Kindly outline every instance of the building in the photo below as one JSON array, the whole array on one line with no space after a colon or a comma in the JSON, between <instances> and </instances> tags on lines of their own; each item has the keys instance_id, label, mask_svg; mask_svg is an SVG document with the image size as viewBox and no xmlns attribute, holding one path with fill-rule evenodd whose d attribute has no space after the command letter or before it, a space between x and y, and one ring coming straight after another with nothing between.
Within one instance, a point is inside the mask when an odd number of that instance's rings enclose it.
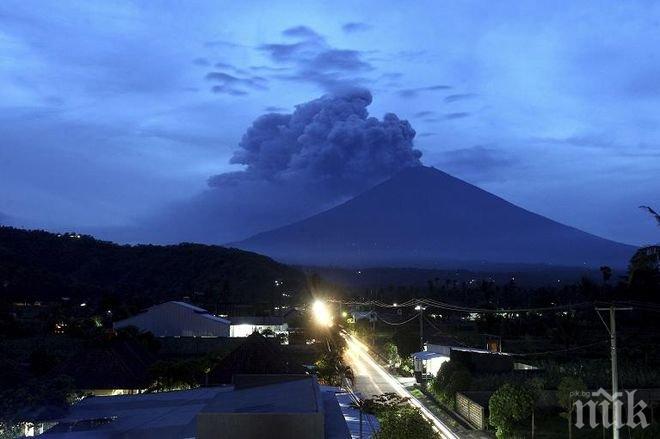
<instances>
[{"instance_id":1,"label":"building","mask_svg":"<svg viewBox=\"0 0 660 439\"><path fill-rule=\"evenodd\" d=\"M415 377L418 382L436 376L443 363L452 360L458 361L462 363L473 373L495 373L506 372L514 370L514 366L513 357L506 353L498 352L494 352L490 350L470 348L450 337L446 337L433 343L426 343L423 351L417 352L412 354Z\"/></svg>"},{"instance_id":2,"label":"building","mask_svg":"<svg viewBox=\"0 0 660 439\"><path fill-rule=\"evenodd\" d=\"M250 374L259 375L293 374L304 373L305 369L300 365L293 362L285 355L280 345L257 332L249 335L242 344L222 358L210 371L208 375L208 383L212 385L232 383L233 376L237 374L246 375Z\"/></svg>"},{"instance_id":3,"label":"building","mask_svg":"<svg viewBox=\"0 0 660 439\"><path fill-rule=\"evenodd\" d=\"M314 376L304 375L242 376L238 375L233 386L207 387L190 390L147 394L86 398L70 408L68 414L52 421L58 423L43 436L50 439L117 438L137 437L144 438L195 438L202 439L222 437L235 438L261 438L348 439L359 426L354 424L360 413L348 402L345 392L336 388L320 386Z\"/></svg>"},{"instance_id":4,"label":"building","mask_svg":"<svg viewBox=\"0 0 660 439\"><path fill-rule=\"evenodd\" d=\"M282 316L239 316L235 317L230 317L231 322L230 331L230 337L246 337L255 332L271 332L275 335L283 334L284 335L288 335L288 325Z\"/></svg>"},{"instance_id":5,"label":"building","mask_svg":"<svg viewBox=\"0 0 660 439\"><path fill-rule=\"evenodd\" d=\"M453 337L443 336L435 336L432 343L427 342L424 346L424 350L412 354L415 377L419 383L422 379L435 377L442 364L450 359L451 352L452 348L458 348L466 346Z\"/></svg>"},{"instance_id":6,"label":"building","mask_svg":"<svg viewBox=\"0 0 660 439\"><path fill-rule=\"evenodd\" d=\"M114 328L117 329L134 326L141 330L150 332L157 337L165 337L169 336L180 337L230 337L230 322L225 319L215 316L206 310L184 302L171 301L150 307L143 313L114 323Z\"/></svg>"}]
</instances>

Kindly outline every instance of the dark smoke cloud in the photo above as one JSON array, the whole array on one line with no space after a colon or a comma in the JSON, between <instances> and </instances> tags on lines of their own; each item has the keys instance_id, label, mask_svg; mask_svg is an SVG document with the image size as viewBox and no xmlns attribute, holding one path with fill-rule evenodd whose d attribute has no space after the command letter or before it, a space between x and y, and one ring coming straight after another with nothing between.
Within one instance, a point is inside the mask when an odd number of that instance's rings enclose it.
<instances>
[{"instance_id":1,"label":"dark smoke cloud","mask_svg":"<svg viewBox=\"0 0 660 439\"><path fill-rule=\"evenodd\" d=\"M367 106L372 102L371 93L365 89L352 89L339 94L326 96L297 106L293 114L267 114L258 118L248 130L241 141L230 163L246 165L246 170L238 173L224 174L210 178L210 185L215 187L238 178L255 177L277 181L301 180L307 184L328 183L336 189L350 182L347 192L354 192L356 184L360 188L391 175L404 167L420 164L421 152L414 149L412 144L415 132L407 121L401 120L394 114L386 114L382 120L368 116ZM343 190L338 190L338 195L344 195Z\"/></svg>"},{"instance_id":2,"label":"dark smoke cloud","mask_svg":"<svg viewBox=\"0 0 660 439\"><path fill-rule=\"evenodd\" d=\"M169 241L187 240L225 243L298 220L335 205L388 178L403 168L420 165L421 152L413 148L415 131L407 121L399 119L395 114L386 114L381 120L369 116L367 108L373 100L369 90L354 88L298 105L292 114L270 113L257 118L244 135L230 163L245 165L244 170L212 176L209 180L209 189L186 206L179 206L177 214L170 216L176 223L172 229L177 233Z\"/></svg>"}]
</instances>

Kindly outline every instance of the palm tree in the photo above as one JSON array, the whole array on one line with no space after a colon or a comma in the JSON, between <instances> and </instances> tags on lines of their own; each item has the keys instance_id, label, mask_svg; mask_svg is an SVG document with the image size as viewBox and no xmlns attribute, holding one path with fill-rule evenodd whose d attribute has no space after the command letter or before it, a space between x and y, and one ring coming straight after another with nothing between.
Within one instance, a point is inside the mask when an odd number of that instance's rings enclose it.
<instances>
[{"instance_id":1,"label":"palm tree","mask_svg":"<svg viewBox=\"0 0 660 439\"><path fill-rule=\"evenodd\" d=\"M648 213L654 217L658 225L660 226L660 214L657 212L652 208L651 207L642 205L643 206L639 206L641 210L642 209L648 211Z\"/></svg>"}]
</instances>

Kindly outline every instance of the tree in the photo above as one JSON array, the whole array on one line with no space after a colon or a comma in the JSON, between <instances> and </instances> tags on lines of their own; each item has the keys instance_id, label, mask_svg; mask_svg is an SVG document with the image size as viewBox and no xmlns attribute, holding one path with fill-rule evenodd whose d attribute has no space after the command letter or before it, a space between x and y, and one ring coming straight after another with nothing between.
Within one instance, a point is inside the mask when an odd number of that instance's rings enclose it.
<instances>
[{"instance_id":1,"label":"tree","mask_svg":"<svg viewBox=\"0 0 660 439\"><path fill-rule=\"evenodd\" d=\"M380 430L377 436L378 439L437 439L438 437L434 431L432 426L422 415L419 409L409 406L403 406L393 410L389 410L385 411L380 420Z\"/></svg>"},{"instance_id":2,"label":"tree","mask_svg":"<svg viewBox=\"0 0 660 439\"><path fill-rule=\"evenodd\" d=\"M658 225L660 226L660 214L657 212L652 208L648 206L640 206L640 209L646 210L650 215L654 217Z\"/></svg>"},{"instance_id":3,"label":"tree","mask_svg":"<svg viewBox=\"0 0 660 439\"><path fill-rule=\"evenodd\" d=\"M528 418L532 414L534 403L534 399L533 390L528 386L524 385L507 383L501 386L489 399L489 423L496 428L496 435L498 439L509 438L516 423Z\"/></svg>"},{"instance_id":4,"label":"tree","mask_svg":"<svg viewBox=\"0 0 660 439\"><path fill-rule=\"evenodd\" d=\"M342 386L345 384L342 380L347 379L352 382L354 379L353 373L350 367L345 365L336 351L326 352L318 361L314 362L317 369L317 377L324 384L332 386Z\"/></svg>"},{"instance_id":5,"label":"tree","mask_svg":"<svg viewBox=\"0 0 660 439\"><path fill-rule=\"evenodd\" d=\"M449 405L453 405L457 391L468 389L472 380L472 376L466 367L461 363L455 360L451 360L443 363L440 368L435 379L431 383L431 389L442 402Z\"/></svg>"},{"instance_id":6,"label":"tree","mask_svg":"<svg viewBox=\"0 0 660 439\"><path fill-rule=\"evenodd\" d=\"M572 438L572 418L574 407L574 402L578 399L578 395L582 392L586 391L586 386L584 382L581 378L573 376L569 376L561 379L558 387L558 391L557 395L559 402L564 411L561 415L567 419L568 433L569 439Z\"/></svg>"},{"instance_id":7,"label":"tree","mask_svg":"<svg viewBox=\"0 0 660 439\"><path fill-rule=\"evenodd\" d=\"M613 272L612 268L608 266L601 266L600 269L602 275L603 281L603 283L607 283L611 277Z\"/></svg>"},{"instance_id":8,"label":"tree","mask_svg":"<svg viewBox=\"0 0 660 439\"><path fill-rule=\"evenodd\" d=\"M385 345L384 349L385 355L385 359L387 360L388 366L397 368L401 363L401 359L399 355L397 346L393 342L389 341Z\"/></svg>"}]
</instances>

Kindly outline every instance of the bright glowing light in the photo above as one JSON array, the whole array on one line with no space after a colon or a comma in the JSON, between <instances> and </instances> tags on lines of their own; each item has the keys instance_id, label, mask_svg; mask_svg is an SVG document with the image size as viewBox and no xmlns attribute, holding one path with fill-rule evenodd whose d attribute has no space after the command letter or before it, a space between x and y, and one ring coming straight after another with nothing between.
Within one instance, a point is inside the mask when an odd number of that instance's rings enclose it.
<instances>
[{"instance_id":1,"label":"bright glowing light","mask_svg":"<svg viewBox=\"0 0 660 439\"><path fill-rule=\"evenodd\" d=\"M312 308L314 318L319 325L329 327L333 326L333 321L331 313L327 306L324 302L320 300L316 300L313 305Z\"/></svg>"},{"instance_id":2,"label":"bright glowing light","mask_svg":"<svg viewBox=\"0 0 660 439\"><path fill-rule=\"evenodd\" d=\"M346 318L348 315L346 311L343 311L342 313L342 317Z\"/></svg>"}]
</instances>

